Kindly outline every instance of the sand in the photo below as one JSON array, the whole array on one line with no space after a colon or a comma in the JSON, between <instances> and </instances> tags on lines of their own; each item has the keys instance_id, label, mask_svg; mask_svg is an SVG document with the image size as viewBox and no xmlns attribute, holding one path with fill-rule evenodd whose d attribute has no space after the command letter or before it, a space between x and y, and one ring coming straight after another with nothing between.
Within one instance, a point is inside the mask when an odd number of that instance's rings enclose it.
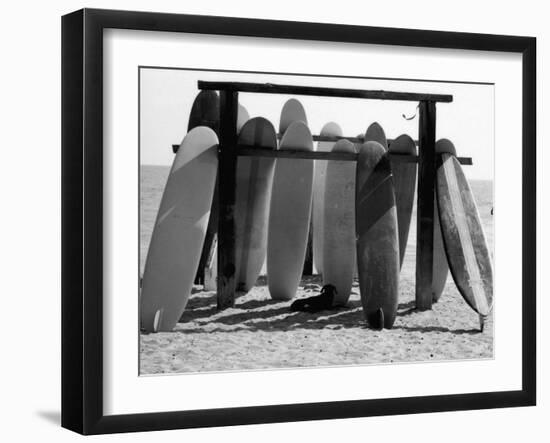
<instances>
[{"instance_id":1,"label":"sand","mask_svg":"<svg viewBox=\"0 0 550 443\"><path fill-rule=\"evenodd\" d=\"M345 308L313 314L289 312L291 302L273 301L269 296L266 277L261 277L252 291L237 298L233 308L217 312L215 292L204 292L201 287L195 286L183 316L172 333L141 334L140 347L140 374L150 374L330 366L473 359L489 359L493 357L493 317L489 317L484 332L480 334L478 316L463 300L450 275L440 301L429 311L419 312L414 309L416 250L416 208L413 209L408 242L400 278L399 310L393 329L380 331L368 329L363 315L357 282L353 285L353 293ZM142 272L156 214L169 168L145 166L142 170L141 193L140 268ZM493 249L492 182L475 181L471 183L491 252ZM316 276L302 279L296 298L316 295L320 292L321 279Z\"/></svg>"},{"instance_id":2,"label":"sand","mask_svg":"<svg viewBox=\"0 0 550 443\"><path fill-rule=\"evenodd\" d=\"M352 295L346 307L314 314L290 312L290 302L272 301L269 295L265 277L260 278L257 285L248 293L237 298L234 307L223 311L216 311L216 292L204 292L200 286L195 287L185 312L174 331L169 333L141 334L141 374L150 374L329 366L467 359L487 359L493 357L493 321L490 315L483 333L479 332L478 316L463 300L450 277L439 302L429 311L419 312L414 309L414 279L405 276L400 279L400 301L397 318L392 329L379 331L367 328L360 301L358 283L354 282ZM320 277L314 276L302 280L297 297L316 295L320 289Z\"/></svg>"}]
</instances>

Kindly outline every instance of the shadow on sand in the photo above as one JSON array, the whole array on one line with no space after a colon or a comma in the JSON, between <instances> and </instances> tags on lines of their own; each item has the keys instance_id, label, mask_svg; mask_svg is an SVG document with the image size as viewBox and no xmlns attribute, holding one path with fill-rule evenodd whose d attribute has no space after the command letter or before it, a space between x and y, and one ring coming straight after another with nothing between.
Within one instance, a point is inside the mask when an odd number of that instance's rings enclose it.
<instances>
[{"instance_id":1,"label":"shadow on sand","mask_svg":"<svg viewBox=\"0 0 550 443\"><path fill-rule=\"evenodd\" d=\"M290 312L291 301L279 301L268 298L260 300L242 300L242 297L237 297L234 308L219 312L216 306L216 292L196 292L190 299L187 307L180 320L184 327L176 332L184 334L206 334L215 332L254 331L287 331L307 329L329 329L334 330L355 328L368 329L363 313L361 302L357 300L350 300L346 306L314 313L298 312ZM457 334L475 334L480 332L476 329L468 330L463 329L451 330L447 328L436 326L411 327L395 325L393 330L404 330L410 332L437 332ZM410 315L415 312L415 301L410 301L399 304L397 316L401 317ZM316 290L318 285L308 281L304 286L310 286ZM219 327L204 329L208 324L219 325Z\"/></svg>"},{"instance_id":2,"label":"shadow on sand","mask_svg":"<svg viewBox=\"0 0 550 443\"><path fill-rule=\"evenodd\" d=\"M478 329L473 328L471 329L458 329L452 330L445 327L436 326L416 327L398 326L394 326L393 330L394 329L401 330L409 332L432 332L451 333L457 335L461 335L465 334L472 335L479 334L482 332Z\"/></svg>"}]
</instances>

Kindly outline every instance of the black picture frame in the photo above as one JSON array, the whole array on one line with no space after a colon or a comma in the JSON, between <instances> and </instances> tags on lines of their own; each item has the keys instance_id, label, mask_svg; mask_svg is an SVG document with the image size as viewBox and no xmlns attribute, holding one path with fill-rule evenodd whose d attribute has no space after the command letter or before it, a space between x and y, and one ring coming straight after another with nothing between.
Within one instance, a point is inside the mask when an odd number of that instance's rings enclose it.
<instances>
[{"instance_id":1,"label":"black picture frame","mask_svg":"<svg viewBox=\"0 0 550 443\"><path fill-rule=\"evenodd\" d=\"M296 421L524 406L536 405L536 38L525 37L370 27L172 14L83 9L62 17L62 426L83 434L93 434ZM103 129L103 30L109 28L291 39L506 52L522 54L522 197L522 255L522 389L515 391L493 392L299 404L291 404L107 416L103 413L103 317L102 281L103 255L102 145Z\"/></svg>"}]
</instances>

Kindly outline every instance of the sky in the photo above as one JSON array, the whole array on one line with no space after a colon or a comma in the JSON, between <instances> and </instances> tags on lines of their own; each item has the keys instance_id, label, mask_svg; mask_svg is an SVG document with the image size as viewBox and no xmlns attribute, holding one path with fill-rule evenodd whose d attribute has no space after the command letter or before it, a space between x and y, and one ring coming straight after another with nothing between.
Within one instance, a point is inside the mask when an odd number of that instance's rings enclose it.
<instances>
[{"instance_id":1,"label":"sky","mask_svg":"<svg viewBox=\"0 0 550 443\"><path fill-rule=\"evenodd\" d=\"M472 157L473 166L464 166L465 175L470 179L494 180L494 86L489 84L477 84L378 79L367 79L300 76L292 75L201 71L181 69L140 68L140 157L142 165L171 165L173 159L172 144L180 144L186 133L189 115L193 101L198 92L197 80L252 82L362 89L453 94L453 103L437 103L436 138L447 138L453 142L459 156ZM340 125L345 136L356 136L364 132L374 120L381 124L390 139L405 133L418 140L418 125L417 102L391 101L322 97L295 96L304 106L308 121L308 125L313 134L318 134L326 122L334 121ZM251 118L260 116L268 118L278 130L280 114L284 102L292 97L287 95L239 93L239 102L247 109ZM411 120L406 120L403 116L417 116Z\"/></svg>"}]
</instances>

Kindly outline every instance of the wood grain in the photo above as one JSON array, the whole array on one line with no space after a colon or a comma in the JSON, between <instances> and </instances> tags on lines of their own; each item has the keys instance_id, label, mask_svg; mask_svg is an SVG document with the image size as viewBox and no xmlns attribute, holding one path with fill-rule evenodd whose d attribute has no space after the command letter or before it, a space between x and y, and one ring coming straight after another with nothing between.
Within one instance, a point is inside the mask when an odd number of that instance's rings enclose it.
<instances>
[{"instance_id":1,"label":"wood grain","mask_svg":"<svg viewBox=\"0 0 550 443\"><path fill-rule=\"evenodd\" d=\"M219 195L218 254L217 309L225 309L233 306L236 286L235 225L234 215L236 195L236 175L237 157L236 153L237 137L238 93L222 91L220 95L220 132L219 161Z\"/></svg>"},{"instance_id":2,"label":"wood grain","mask_svg":"<svg viewBox=\"0 0 550 443\"><path fill-rule=\"evenodd\" d=\"M281 94L315 96L356 98L386 100L409 101L423 101L428 100L434 102L452 102L453 95L438 94L416 93L394 91L376 90L364 90L318 87L274 84L268 83L217 82L203 81L198 80L198 88L202 90L213 90L255 93Z\"/></svg>"},{"instance_id":3,"label":"wood grain","mask_svg":"<svg viewBox=\"0 0 550 443\"><path fill-rule=\"evenodd\" d=\"M451 154L442 154L442 167L439 168L437 177L438 195L438 203L444 243L448 262L456 285L467 303L479 314L484 317L488 315L491 309L493 293L492 270L492 262L480 219L473 195L464 176L459 164Z\"/></svg>"},{"instance_id":4,"label":"wood grain","mask_svg":"<svg viewBox=\"0 0 550 443\"><path fill-rule=\"evenodd\" d=\"M432 308L432 283L433 261L434 200L435 192L435 142L436 120L436 108L434 102L421 102L419 106L419 151L420 159L418 177L417 208L417 239L416 262L416 308L420 310L427 310Z\"/></svg>"}]
</instances>

